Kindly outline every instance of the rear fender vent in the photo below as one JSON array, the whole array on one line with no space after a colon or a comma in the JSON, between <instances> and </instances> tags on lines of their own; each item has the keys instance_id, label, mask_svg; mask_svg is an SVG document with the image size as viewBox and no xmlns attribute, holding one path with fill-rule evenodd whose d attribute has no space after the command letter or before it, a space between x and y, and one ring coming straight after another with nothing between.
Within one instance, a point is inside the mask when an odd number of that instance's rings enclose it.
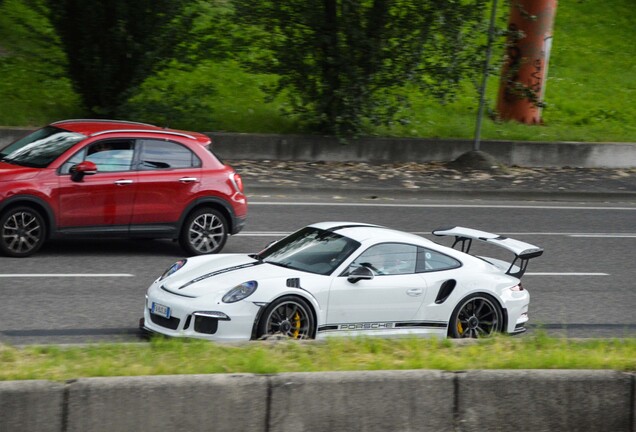
<instances>
[{"instance_id":1,"label":"rear fender vent","mask_svg":"<svg viewBox=\"0 0 636 432\"><path fill-rule=\"evenodd\" d=\"M300 288L300 279L298 278L288 278L286 282L286 286L292 288Z\"/></svg>"},{"instance_id":2,"label":"rear fender vent","mask_svg":"<svg viewBox=\"0 0 636 432\"><path fill-rule=\"evenodd\" d=\"M453 291L456 285L456 280L452 279L444 282L441 286L435 301L436 304L440 304L444 303Z\"/></svg>"}]
</instances>

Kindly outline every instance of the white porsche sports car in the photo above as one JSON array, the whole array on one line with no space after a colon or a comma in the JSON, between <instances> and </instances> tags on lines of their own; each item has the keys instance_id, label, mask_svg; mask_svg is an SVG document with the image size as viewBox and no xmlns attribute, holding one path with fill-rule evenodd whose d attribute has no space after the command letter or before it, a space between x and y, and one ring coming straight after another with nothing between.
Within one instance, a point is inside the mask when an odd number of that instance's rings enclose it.
<instances>
[{"instance_id":1,"label":"white porsche sports car","mask_svg":"<svg viewBox=\"0 0 636 432\"><path fill-rule=\"evenodd\" d=\"M446 247L420 236L370 224L341 222L324 222L307 226L272 244L258 254L225 254L200 256L179 260L162 274L148 289L141 328L148 332L172 336L202 338L220 341L238 341L262 338L278 334L298 339L322 338L327 336L366 335L394 336L407 334L449 336L455 338L474 338L488 336L496 332L514 334L523 332L528 318L529 295L520 282L529 260L542 254L543 249L527 243L474 229L457 227L434 230L433 235L455 237L453 247ZM514 255L511 261L471 255L473 239L501 247Z\"/></svg>"}]
</instances>

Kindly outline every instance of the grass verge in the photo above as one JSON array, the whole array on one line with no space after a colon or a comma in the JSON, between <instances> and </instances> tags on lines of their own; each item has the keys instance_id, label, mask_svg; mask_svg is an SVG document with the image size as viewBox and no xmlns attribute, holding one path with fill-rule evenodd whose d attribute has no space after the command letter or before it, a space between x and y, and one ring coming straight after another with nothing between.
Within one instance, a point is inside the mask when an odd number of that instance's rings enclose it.
<instances>
[{"instance_id":1,"label":"grass verge","mask_svg":"<svg viewBox=\"0 0 636 432\"><path fill-rule=\"evenodd\" d=\"M20 380L43 379L57 381L87 377L230 373L246 373L267 374L287 372L432 369L453 371L475 369L608 369L624 371L636 371L636 338L601 340L577 340L549 337L539 332L535 335L520 338L500 337L460 344L450 340L414 338L386 339L374 338L332 339L322 342L269 341L234 345L223 345L197 340L155 338L148 344L102 344L87 346L30 346L22 348L0 345L0 380Z\"/></svg>"}]
</instances>

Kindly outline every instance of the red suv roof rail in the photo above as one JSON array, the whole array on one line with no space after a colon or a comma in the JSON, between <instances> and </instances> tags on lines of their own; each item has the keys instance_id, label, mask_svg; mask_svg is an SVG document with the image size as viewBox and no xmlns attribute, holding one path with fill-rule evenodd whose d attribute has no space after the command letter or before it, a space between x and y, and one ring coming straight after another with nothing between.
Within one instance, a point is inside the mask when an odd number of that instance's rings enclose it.
<instances>
[{"instance_id":1,"label":"red suv roof rail","mask_svg":"<svg viewBox=\"0 0 636 432\"><path fill-rule=\"evenodd\" d=\"M154 127L158 127L158 126L146 123L122 120L102 119L67 119L51 123L53 125L64 123L81 123L79 122L93 123L97 122L104 123L117 123L134 124Z\"/></svg>"},{"instance_id":2,"label":"red suv roof rail","mask_svg":"<svg viewBox=\"0 0 636 432\"><path fill-rule=\"evenodd\" d=\"M152 133L174 135L184 137L195 140L197 139L194 136L183 133L160 129L161 130L151 130L141 129L137 130L133 129L114 129L112 130L107 130L96 132L90 135L92 137L110 133Z\"/></svg>"}]
</instances>

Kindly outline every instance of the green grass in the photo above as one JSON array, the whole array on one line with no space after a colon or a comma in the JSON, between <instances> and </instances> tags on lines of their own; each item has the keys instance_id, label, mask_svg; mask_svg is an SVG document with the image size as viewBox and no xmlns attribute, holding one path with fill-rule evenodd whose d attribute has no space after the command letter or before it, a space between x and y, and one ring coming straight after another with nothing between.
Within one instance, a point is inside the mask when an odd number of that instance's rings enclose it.
<instances>
[{"instance_id":1,"label":"green grass","mask_svg":"<svg viewBox=\"0 0 636 432\"><path fill-rule=\"evenodd\" d=\"M545 99L547 107L543 112L544 126L534 126L485 120L482 131L482 139L562 141L636 142L636 46L636 28L633 24L633 0L614 0L610 6L602 0L562 0L558 5ZM221 130L238 132L291 133L302 132L302 127L280 112L287 102L283 96L272 102L267 102L260 86L271 82L276 77L252 75L240 69L239 65L231 61L220 62L205 61L189 72L174 68L169 68L148 79L132 101L126 118L168 124L174 127L204 131ZM0 126L35 126L63 118L83 115L77 98L68 80L44 78L35 58L20 56L6 46L22 43L11 31L11 21L5 18L0 41L11 40L7 44L0 42ZM411 94L412 108L405 113L409 124L389 127L369 128L368 135L419 137L473 138L478 101L475 89L466 83L464 93L451 103L443 106L417 91ZM499 83L497 77L491 77L488 86L488 107L493 110ZM2 8L15 7L16 0L8 0L0 5L0 16L4 16ZM59 56L54 47L45 47L51 56ZM26 46L30 43L26 34L21 40ZM500 4L500 12L505 15L507 6Z\"/></svg>"},{"instance_id":2,"label":"green grass","mask_svg":"<svg viewBox=\"0 0 636 432\"><path fill-rule=\"evenodd\" d=\"M31 346L22 348L0 345L0 380L16 380L45 379L59 381L83 377L125 376L183 374L240 373L266 374L292 372L435 369L452 371L474 369L607 369L636 372L636 338L605 340L572 340L548 337L540 332L536 335L518 338L502 337L460 344L449 340L414 338L387 339L377 338L333 339L322 342L271 341L265 342L253 342L241 345L222 345L205 341L156 338L148 344L101 344L81 347Z\"/></svg>"}]
</instances>

